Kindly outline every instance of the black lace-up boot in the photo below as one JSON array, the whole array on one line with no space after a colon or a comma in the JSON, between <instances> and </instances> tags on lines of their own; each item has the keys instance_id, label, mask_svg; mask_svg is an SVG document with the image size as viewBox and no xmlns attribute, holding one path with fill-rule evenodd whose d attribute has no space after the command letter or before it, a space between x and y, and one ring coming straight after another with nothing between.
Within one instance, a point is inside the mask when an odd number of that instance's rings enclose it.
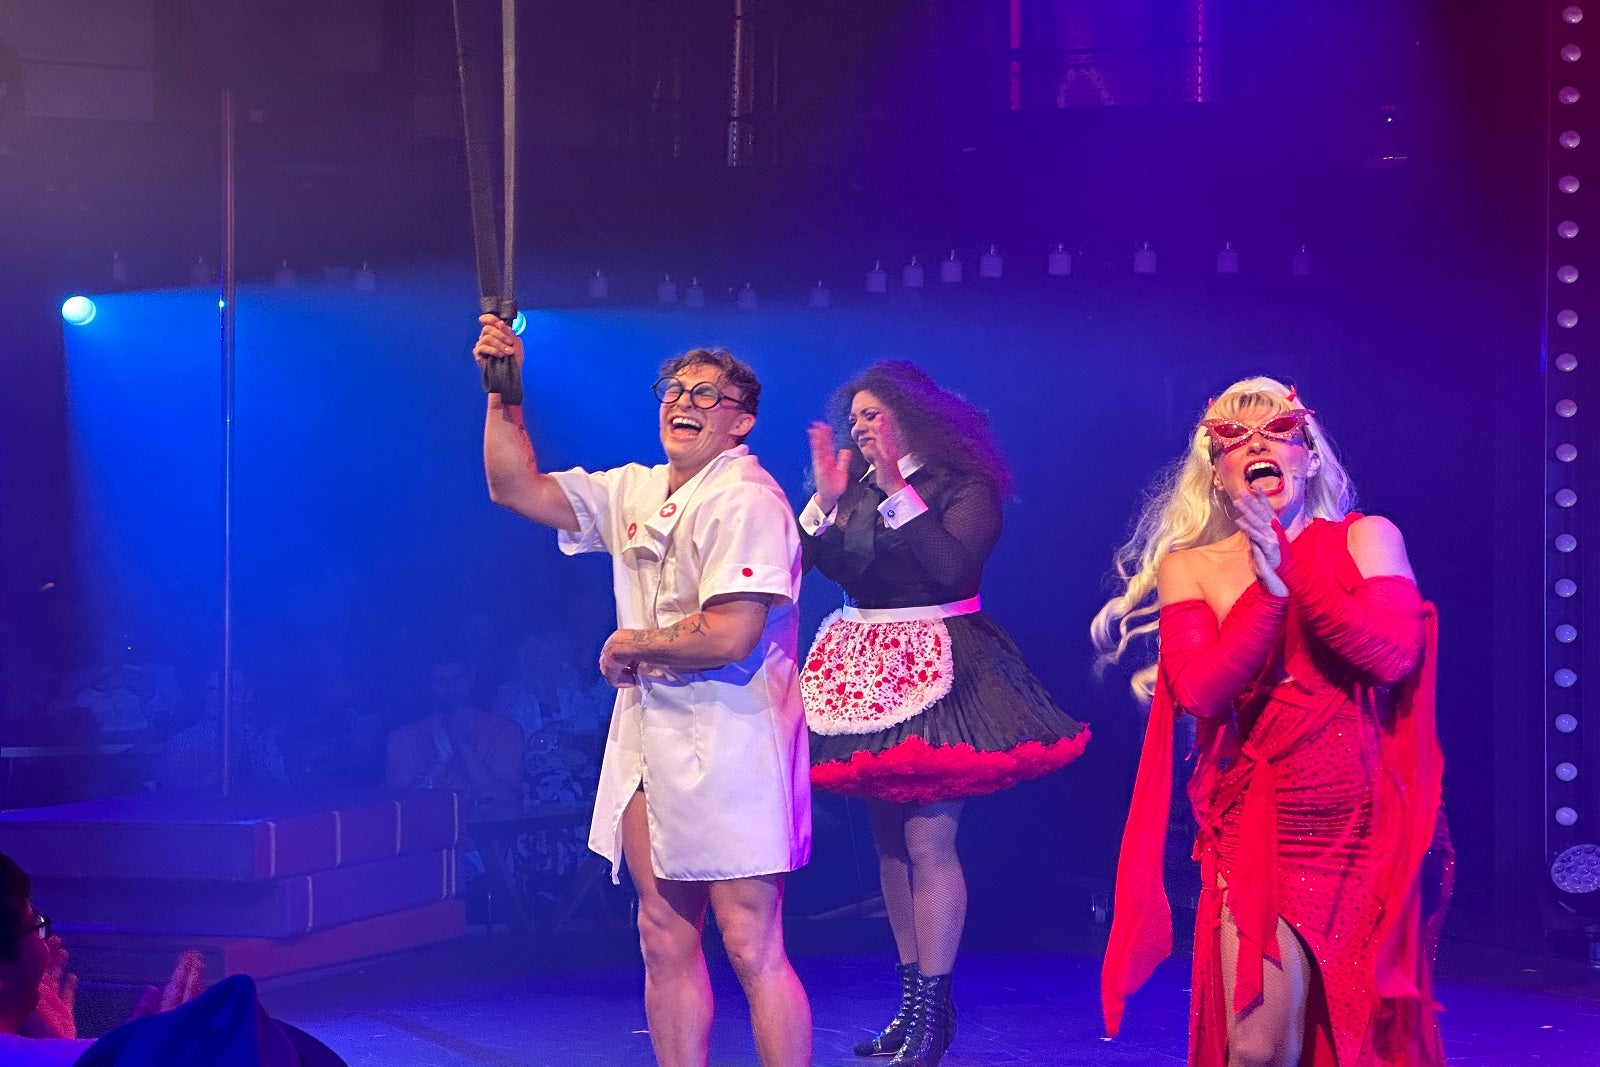
<instances>
[{"instance_id":1,"label":"black lace-up boot","mask_svg":"<svg viewBox=\"0 0 1600 1067\"><path fill-rule=\"evenodd\" d=\"M917 963L901 963L896 965L896 972L900 981L901 992L899 1008L896 1014L884 1028L872 1038L856 1045L853 1052L859 1057L893 1056L902 1046L909 1031L916 1002L920 971Z\"/></svg>"},{"instance_id":2,"label":"black lace-up boot","mask_svg":"<svg viewBox=\"0 0 1600 1067\"><path fill-rule=\"evenodd\" d=\"M951 996L951 975L945 974L932 976L920 975L912 1021L904 1043L889 1063L889 1067L937 1067L955 1035L955 1010Z\"/></svg>"}]
</instances>

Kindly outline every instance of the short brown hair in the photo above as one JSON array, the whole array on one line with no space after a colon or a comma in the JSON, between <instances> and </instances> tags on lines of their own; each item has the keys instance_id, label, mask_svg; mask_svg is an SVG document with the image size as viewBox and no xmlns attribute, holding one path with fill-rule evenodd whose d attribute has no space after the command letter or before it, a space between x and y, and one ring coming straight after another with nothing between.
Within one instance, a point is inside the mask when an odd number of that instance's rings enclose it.
<instances>
[{"instance_id":1,"label":"short brown hair","mask_svg":"<svg viewBox=\"0 0 1600 1067\"><path fill-rule=\"evenodd\" d=\"M690 366L703 365L717 368L721 379L725 384L739 388L742 394L737 403L752 416L758 412L761 385L752 368L725 348L713 348L694 348L663 363L659 374L664 377L674 376Z\"/></svg>"}]
</instances>

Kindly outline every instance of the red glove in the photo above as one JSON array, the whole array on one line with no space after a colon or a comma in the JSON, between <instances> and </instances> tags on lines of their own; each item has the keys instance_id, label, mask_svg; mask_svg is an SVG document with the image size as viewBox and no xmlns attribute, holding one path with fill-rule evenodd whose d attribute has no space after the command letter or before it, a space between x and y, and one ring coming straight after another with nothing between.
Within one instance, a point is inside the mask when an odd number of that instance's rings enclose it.
<instances>
[{"instance_id":1,"label":"red glove","mask_svg":"<svg viewBox=\"0 0 1600 1067\"><path fill-rule=\"evenodd\" d=\"M1361 577L1352 560L1343 568L1316 567L1301 555L1292 554L1286 537L1281 530L1279 536L1286 564L1280 571L1293 601L1318 637L1340 656L1377 685L1389 686L1400 682L1416 668L1424 647L1423 603L1414 581L1400 576Z\"/></svg>"},{"instance_id":2,"label":"red glove","mask_svg":"<svg viewBox=\"0 0 1600 1067\"><path fill-rule=\"evenodd\" d=\"M1219 626L1212 608L1202 600L1188 600L1162 607L1160 618L1160 663L1177 707L1197 717L1213 717L1231 709L1234 699L1247 688L1265 666L1279 638L1287 612L1288 598L1269 595L1252 583Z\"/></svg>"}]
</instances>

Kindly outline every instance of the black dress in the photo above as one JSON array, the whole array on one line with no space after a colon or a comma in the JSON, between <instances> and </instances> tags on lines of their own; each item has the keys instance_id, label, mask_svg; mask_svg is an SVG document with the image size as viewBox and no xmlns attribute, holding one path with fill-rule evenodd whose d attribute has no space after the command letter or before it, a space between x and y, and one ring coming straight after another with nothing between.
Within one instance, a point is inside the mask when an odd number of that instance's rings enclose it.
<instances>
[{"instance_id":1,"label":"black dress","mask_svg":"<svg viewBox=\"0 0 1600 1067\"><path fill-rule=\"evenodd\" d=\"M813 536L802 533L803 561L839 583L846 593L845 617L834 616L824 624L801 673L811 735L812 781L820 789L902 803L927 803L988 794L1063 766L1083 752L1090 731L1061 710L1024 662L1010 635L976 605L983 567L1001 532L1001 505L987 479L926 463L907 479L929 510L891 530L876 509L885 497L868 479L851 486L840 500L833 525ZM904 618L932 605L948 605L929 619L900 622Z\"/></svg>"}]
</instances>

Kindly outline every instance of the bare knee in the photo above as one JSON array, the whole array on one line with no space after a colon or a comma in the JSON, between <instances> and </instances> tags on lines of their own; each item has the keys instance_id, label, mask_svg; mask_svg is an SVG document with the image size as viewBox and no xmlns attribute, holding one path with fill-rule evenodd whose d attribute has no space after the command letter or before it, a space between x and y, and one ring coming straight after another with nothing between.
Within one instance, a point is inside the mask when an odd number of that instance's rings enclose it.
<instances>
[{"instance_id":1,"label":"bare knee","mask_svg":"<svg viewBox=\"0 0 1600 1067\"><path fill-rule=\"evenodd\" d=\"M1280 1044L1275 1035L1247 1029L1234 1033L1229 1042L1228 1067L1276 1067L1280 1062Z\"/></svg>"},{"instance_id":2,"label":"bare knee","mask_svg":"<svg viewBox=\"0 0 1600 1067\"><path fill-rule=\"evenodd\" d=\"M754 916L742 916L738 920L724 924L719 918L719 926L730 965L742 983L758 978L785 961L782 933L775 916L770 922Z\"/></svg>"},{"instance_id":3,"label":"bare knee","mask_svg":"<svg viewBox=\"0 0 1600 1067\"><path fill-rule=\"evenodd\" d=\"M638 924L641 952L647 970L658 973L665 973L697 965L701 952L700 934L698 930L684 922L682 918L662 901L649 902L641 900L638 916Z\"/></svg>"}]
</instances>

